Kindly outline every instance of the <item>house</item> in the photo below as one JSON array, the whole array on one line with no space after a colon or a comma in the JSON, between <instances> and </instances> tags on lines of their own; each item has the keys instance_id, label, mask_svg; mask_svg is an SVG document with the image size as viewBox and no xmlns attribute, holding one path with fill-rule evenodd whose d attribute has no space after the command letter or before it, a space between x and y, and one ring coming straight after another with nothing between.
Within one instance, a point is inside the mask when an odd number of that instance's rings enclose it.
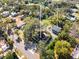
<instances>
[{"instance_id":1,"label":"house","mask_svg":"<svg viewBox=\"0 0 79 59\"><path fill-rule=\"evenodd\" d=\"M73 13L79 12L78 11L78 9L72 8L69 10Z\"/></svg>"},{"instance_id":2,"label":"house","mask_svg":"<svg viewBox=\"0 0 79 59\"><path fill-rule=\"evenodd\" d=\"M4 52L10 47L6 44L4 44L2 47L3 52Z\"/></svg>"},{"instance_id":3,"label":"house","mask_svg":"<svg viewBox=\"0 0 79 59\"><path fill-rule=\"evenodd\" d=\"M72 13L72 15L76 17L78 20L79 18L79 13Z\"/></svg>"},{"instance_id":4,"label":"house","mask_svg":"<svg viewBox=\"0 0 79 59\"><path fill-rule=\"evenodd\" d=\"M14 17L15 17L19 14L15 12L11 12L11 16Z\"/></svg>"},{"instance_id":5,"label":"house","mask_svg":"<svg viewBox=\"0 0 79 59\"><path fill-rule=\"evenodd\" d=\"M9 46L6 41L3 37L0 37L0 59L4 59L3 58L6 52L9 48Z\"/></svg>"},{"instance_id":6,"label":"house","mask_svg":"<svg viewBox=\"0 0 79 59\"><path fill-rule=\"evenodd\" d=\"M63 0L63 2L75 4L79 2L79 0Z\"/></svg>"},{"instance_id":7,"label":"house","mask_svg":"<svg viewBox=\"0 0 79 59\"><path fill-rule=\"evenodd\" d=\"M0 38L0 50L1 48L2 52L5 52L9 47L9 45L7 44L5 39L4 38Z\"/></svg>"},{"instance_id":8,"label":"house","mask_svg":"<svg viewBox=\"0 0 79 59\"><path fill-rule=\"evenodd\" d=\"M61 28L56 25L55 24L52 28L52 32L57 35L61 30Z\"/></svg>"},{"instance_id":9,"label":"house","mask_svg":"<svg viewBox=\"0 0 79 59\"><path fill-rule=\"evenodd\" d=\"M76 19L77 18L73 15L70 15L66 16L67 19L71 21L75 21Z\"/></svg>"},{"instance_id":10,"label":"house","mask_svg":"<svg viewBox=\"0 0 79 59\"><path fill-rule=\"evenodd\" d=\"M4 12L0 14L4 17L8 17L10 15L9 11L2 11Z\"/></svg>"},{"instance_id":11,"label":"house","mask_svg":"<svg viewBox=\"0 0 79 59\"><path fill-rule=\"evenodd\" d=\"M77 13L78 11L78 9L74 8L69 8L68 10L67 8L67 13Z\"/></svg>"}]
</instances>

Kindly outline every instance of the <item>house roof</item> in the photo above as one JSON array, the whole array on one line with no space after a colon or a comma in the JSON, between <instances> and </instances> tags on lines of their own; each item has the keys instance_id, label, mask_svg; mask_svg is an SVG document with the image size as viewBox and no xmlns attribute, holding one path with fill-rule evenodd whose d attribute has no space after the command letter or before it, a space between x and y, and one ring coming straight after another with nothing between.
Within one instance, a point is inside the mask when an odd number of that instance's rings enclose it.
<instances>
[{"instance_id":1,"label":"house roof","mask_svg":"<svg viewBox=\"0 0 79 59\"><path fill-rule=\"evenodd\" d=\"M2 50L5 51L10 47L6 45L8 44L6 44L2 46Z\"/></svg>"},{"instance_id":2,"label":"house roof","mask_svg":"<svg viewBox=\"0 0 79 59\"><path fill-rule=\"evenodd\" d=\"M57 31L55 32L60 32L61 30L61 28L56 25L55 24L52 28L52 30Z\"/></svg>"},{"instance_id":3,"label":"house roof","mask_svg":"<svg viewBox=\"0 0 79 59\"><path fill-rule=\"evenodd\" d=\"M11 16L16 16L19 15L15 12L11 12Z\"/></svg>"},{"instance_id":4,"label":"house roof","mask_svg":"<svg viewBox=\"0 0 79 59\"><path fill-rule=\"evenodd\" d=\"M5 17L9 16L9 11L5 11L1 14Z\"/></svg>"},{"instance_id":5,"label":"house roof","mask_svg":"<svg viewBox=\"0 0 79 59\"><path fill-rule=\"evenodd\" d=\"M71 8L70 11L75 12L79 11L77 10L79 9Z\"/></svg>"},{"instance_id":6,"label":"house roof","mask_svg":"<svg viewBox=\"0 0 79 59\"><path fill-rule=\"evenodd\" d=\"M66 17L68 19L72 21L75 21L76 19L77 18L73 15L70 15Z\"/></svg>"},{"instance_id":7,"label":"house roof","mask_svg":"<svg viewBox=\"0 0 79 59\"><path fill-rule=\"evenodd\" d=\"M0 41L0 49L2 49L2 51L6 51L9 47L7 45L6 41L2 38Z\"/></svg>"}]
</instances>

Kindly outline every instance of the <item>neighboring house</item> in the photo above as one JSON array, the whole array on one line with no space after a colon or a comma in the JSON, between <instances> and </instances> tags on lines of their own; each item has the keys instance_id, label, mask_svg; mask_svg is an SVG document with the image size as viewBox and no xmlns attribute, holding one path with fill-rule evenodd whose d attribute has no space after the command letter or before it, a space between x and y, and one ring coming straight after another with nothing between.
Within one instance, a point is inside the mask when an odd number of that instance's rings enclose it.
<instances>
[{"instance_id":1,"label":"neighboring house","mask_svg":"<svg viewBox=\"0 0 79 59\"><path fill-rule=\"evenodd\" d=\"M68 10L67 8L67 13L77 13L78 11L78 9L76 8L69 8Z\"/></svg>"},{"instance_id":2,"label":"neighboring house","mask_svg":"<svg viewBox=\"0 0 79 59\"><path fill-rule=\"evenodd\" d=\"M72 13L72 15L76 17L78 20L79 18L79 13Z\"/></svg>"},{"instance_id":3,"label":"neighboring house","mask_svg":"<svg viewBox=\"0 0 79 59\"><path fill-rule=\"evenodd\" d=\"M78 12L78 9L72 8L69 10L73 13Z\"/></svg>"},{"instance_id":4,"label":"neighboring house","mask_svg":"<svg viewBox=\"0 0 79 59\"><path fill-rule=\"evenodd\" d=\"M57 35L61 30L61 28L56 25L55 24L52 28L52 32Z\"/></svg>"},{"instance_id":5,"label":"neighboring house","mask_svg":"<svg viewBox=\"0 0 79 59\"><path fill-rule=\"evenodd\" d=\"M3 52L4 52L10 47L6 44L2 46L2 48Z\"/></svg>"},{"instance_id":6,"label":"neighboring house","mask_svg":"<svg viewBox=\"0 0 79 59\"><path fill-rule=\"evenodd\" d=\"M4 12L0 14L4 17L8 17L10 15L9 11L2 11Z\"/></svg>"},{"instance_id":7,"label":"neighboring house","mask_svg":"<svg viewBox=\"0 0 79 59\"><path fill-rule=\"evenodd\" d=\"M75 4L79 2L79 0L63 0L63 2Z\"/></svg>"},{"instance_id":8,"label":"neighboring house","mask_svg":"<svg viewBox=\"0 0 79 59\"><path fill-rule=\"evenodd\" d=\"M9 46L6 41L3 37L0 37L0 59L4 59L3 58L6 52L9 48Z\"/></svg>"},{"instance_id":9,"label":"neighboring house","mask_svg":"<svg viewBox=\"0 0 79 59\"><path fill-rule=\"evenodd\" d=\"M70 21L74 21L79 17L75 14L79 14L78 13L79 10L76 8L72 8L74 7L70 8L67 10L67 13L66 18L70 20ZM75 17L75 15L76 15L76 16Z\"/></svg>"},{"instance_id":10,"label":"neighboring house","mask_svg":"<svg viewBox=\"0 0 79 59\"><path fill-rule=\"evenodd\" d=\"M0 42L0 50L1 48L2 52L5 52L9 47L10 46L6 43L5 39L1 39Z\"/></svg>"},{"instance_id":11,"label":"neighboring house","mask_svg":"<svg viewBox=\"0 0 79 59\"><path fill-rule=\"evenodd\" d=\"M11 12L11 16L14 17L18 15L19 14L15 12Z\"/></svg>"},{"instance_id":12,"label":"neighboring house","mask_svg":"<svg viewBox=\"0 0 79 59\"><path fill-rule=\"evenodd\" d=\"M75 21L76 19L76 17L72 15L69 15L65 17L71 21Z\"/></svg>"}]
</instances>

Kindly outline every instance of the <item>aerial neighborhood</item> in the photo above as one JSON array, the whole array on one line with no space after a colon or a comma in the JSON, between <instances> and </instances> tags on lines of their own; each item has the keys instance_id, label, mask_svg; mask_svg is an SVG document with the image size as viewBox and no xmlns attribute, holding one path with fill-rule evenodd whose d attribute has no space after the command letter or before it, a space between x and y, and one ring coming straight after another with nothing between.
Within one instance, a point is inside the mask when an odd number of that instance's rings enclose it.
<instances>
[{"instance_id":1,"label":"aerial neighborhood","mask_svg":"<svg viewBox=\"0 0 79 59\"><path fill-rule=\"evenodd\" d=\"M0 59L79 59L79 0L0 0Z\"/></svg>"}]
</instances>

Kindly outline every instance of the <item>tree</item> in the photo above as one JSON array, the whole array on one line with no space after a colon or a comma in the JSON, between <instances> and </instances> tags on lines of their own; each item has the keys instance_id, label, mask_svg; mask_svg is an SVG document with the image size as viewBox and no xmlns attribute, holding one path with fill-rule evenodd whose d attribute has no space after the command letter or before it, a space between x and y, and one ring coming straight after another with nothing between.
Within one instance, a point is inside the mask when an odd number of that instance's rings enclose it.
<instances>
[{"instance_id":1,"label":"tree","mask_svg":"<svg viewBox=\"0 0 79 59\"><path fill-rule=\"evenodd\" d=\"M65 24L63 28L63 29L65 32L69 32L69 30L72 26L72 22L68 21L70 20L65 19L66 21L65 20Z\"/></svg>"},{"instance_id":2,"label":"tree","mask_svg":"<svg viewBox=\"0 0 79 59\"><path fill-rule=\"evenodd\" d=\"M57 37L56 39L49 43L49 46L48 44L47 49L49 49L53 50L56 42L58 41Z\"/></svg>"},{"instance_id":3,"label":"tree","mask_svg":"<svg viewBox=\"0 0 79 59\"><path fill-rule=\"evenodd\" d=\"M70 49L71 47L70 43L69 43L66 41L57 41L54 48L55 53L58 55L58 59L71 59L71 55L70 57L71 50Z\"/></svg>"},{"instance_id":4,"label":"tree","mask_svg":"<svg viewBox=\"0 0 79 59\"><path fill-rule=\"evenodd\" d=\"M9 1L10 0L2 0L0 1L4 4L7 3L8 5Z\"/></svg>"},{"instance_id":5,"label":"tree","mask_svg":"<svg viewBox=\"0 0 79 59\"><path fill-rule=\"evenodd\" d=\"M27 24L25 25L23 29L24 29L24 31L25 39L30 41L31 39L32 41L32 38L36 31L35 30L35 29L39 29L39 25L40 25L38 20L33 18L26 18L24 19ZM29 22L30 22L30 23L29 24Z\"/></svg>"},{"instance_id":6,"label":"tree","mask_svg":"<svg viewBox=\"0 0 79 59\"><path fill-rule=\"evenodd\" d=\"M77 43L75 38L70 36L69 39L66 40L71 44L71 47L76 48L74 47L78 44Z\"/></svg>"},{"instance_id":7,"label":"tree","mask_svg":"<svg viewBox=\"0 0 79 59\"><path fill-rule=\"evenodd\" d=\"M43 59L54 59L54 51L51 49L46 49L46 45L47 46L43 41L40 41L39 44L38 48L40 53L40 58Z\"/></svg>"},{"instance_id":8,"label":"tree","mask_svg":"<svg viewBox=\"0 0 79 59\"><path fill-rule=\"evenodd\" d=\"M63 40L65 40L71 44L71 47L75 47L76 43L77 45L76 39L68 34L67 32L63 31L58 35L58 39Z\"/></svg>"},{"instance_id":9,"label":"tree","mask_svg":"<svg viewBox=\"0 0 79 59\"><path fill-rule=\"evenodd\" d=\"M13 49L13 42L14 44L13 40L8 38L7 41L10 47L10 49Z\"/></svg>"},{"instance_id":10,"label":"tree","mask_svg":"<svg viewBox=\"0 0 79 59\"><path fill-rule=\"evenodd\" d=\"M63 30L60 34L59 32L58 39L63 40L67 40L69 38L69 34L64 31Z\"/></svg>"},{"instance_id":11,"label":"tree","mask_svg":"<svg viewBox=\"0 0 79 59\"><path fill-rule=\"evenodd\" d=\"M52 50L43 50L41 55L40 58L43 59L54 59L54 51Z\"/></svg>"},{"instance_id":12,"label":"tree","mask_svg":"<svg viewBox=\"0 0 79 59\"><path fill-rule=\"evenodd\" d=\"M4 58L2 59L14 59L14 57L11 51L8 51L8 52Z\"/></svg>"}]
</instances>

